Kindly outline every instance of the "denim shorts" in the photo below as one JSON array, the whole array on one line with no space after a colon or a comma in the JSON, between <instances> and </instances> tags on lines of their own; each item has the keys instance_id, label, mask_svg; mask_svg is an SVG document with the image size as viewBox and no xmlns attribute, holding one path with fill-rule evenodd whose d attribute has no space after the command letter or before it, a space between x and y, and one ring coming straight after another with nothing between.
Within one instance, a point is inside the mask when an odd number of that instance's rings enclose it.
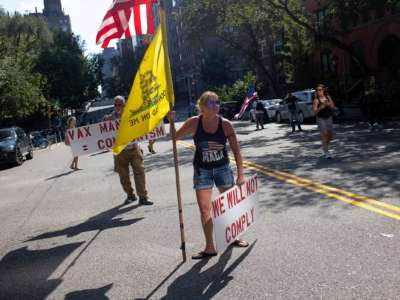
<instances>
[{"instance_id":1,"label":"denim shorts","mask_svg":"<svg viewBox=\"0 0 400 300\"><path fill-rule=\"evenodd\" d=\"M193 183L193 188L197 190L208 189L212 189L215 183L216 187L221 188L231 188L234 184L234 179L233 172L229 164L227 164L222 166L211 169L206 169L202 168L194 167Z\"/></svg>"},{"instance_id":2,"label":"denim shorts","mask_svg":"<svg viewBox=\"0 0 400 300\"><path fill-rule=\"evenodd\" d=\"M333 131L333 119L332 117L326 118L318 118L318 116L316 120L320 131Z\"/></svg>"}]
</instances>

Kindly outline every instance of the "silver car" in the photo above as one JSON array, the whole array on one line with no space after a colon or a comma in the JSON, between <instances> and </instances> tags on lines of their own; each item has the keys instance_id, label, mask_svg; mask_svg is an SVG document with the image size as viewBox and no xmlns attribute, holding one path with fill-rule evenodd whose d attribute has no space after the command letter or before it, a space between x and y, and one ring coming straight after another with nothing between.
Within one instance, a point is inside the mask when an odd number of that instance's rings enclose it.
<instances>
[{"instance_id":1,"label":"silver car","mask_svg":"<svg viewBox=\"0 0 400 300\"><path fill-rule=\"evenodd\" d=\"M315 96L315 89L308 89L310 90L305 90L293 92L292 95L298 98L297 105L297 109L298 121L303 124L304 120L314 118L314 114L312 110L312 103ZM276 122L280 123L284 121L288 121L290 116L290 115L286 101L287 96L283 101L281 101L275 113Z\"/></svg>"},{"instance_id":2,"label":"silver car","mask_svg":"<svg viewBox=\"0 0 400 300\"><path fill-rule=\"evenodd\" d=\"M277 108L278 110L279 104L282 100L283 99L269 99L267 100L261 100L265 109L267 112L267 117L266 119L270 121L275 119ZM250 111L250 118L251 122L255 122L256 117L255 116L255 108L256 102L253 102L252 107L252 108Z\"/></svg>"}]
</instances>

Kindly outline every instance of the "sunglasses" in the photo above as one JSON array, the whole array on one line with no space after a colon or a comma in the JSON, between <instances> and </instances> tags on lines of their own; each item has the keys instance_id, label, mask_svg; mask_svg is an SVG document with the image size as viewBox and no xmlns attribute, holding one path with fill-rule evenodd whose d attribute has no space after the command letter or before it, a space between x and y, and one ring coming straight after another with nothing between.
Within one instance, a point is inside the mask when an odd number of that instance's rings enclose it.
<instances>
[{"instance_id":1,"label":"sunglasses","mask_svg":"<svg viewBox=\"0 0 400 300\"><path fill-rule=\"evenodd\" d=\"M207 107L212 108L213 108L220 105L220 101L218 100L208 100L207 105Z\"/></svg>"}]
</instances>

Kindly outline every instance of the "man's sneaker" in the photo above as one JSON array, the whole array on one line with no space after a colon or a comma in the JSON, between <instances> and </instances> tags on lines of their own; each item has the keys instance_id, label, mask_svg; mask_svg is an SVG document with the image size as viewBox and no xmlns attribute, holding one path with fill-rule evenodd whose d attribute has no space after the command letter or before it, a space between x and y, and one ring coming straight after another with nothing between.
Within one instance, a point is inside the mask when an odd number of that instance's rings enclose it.
<instances>
[{"instance_id":1,"label":"man's sneaker","mask_svg":"<svg viewBox=\"0 0 400 300\"><path fill-rule=\"evenodd\" d=\"M137 199L137 198L135 194L131 195L128 195L124 203L126 205L131 203L138 200Z\"/></svg>"},{"instance_id":2,"label":"man's sneaker","mask_svg":"<svg viewBox=\"0 0 400 300\"><path fill-rule=\"evenodd\" d=\"M332 157L329 152L327 152L324 154L324 158L327 159L332 159Z\"/></svg>"},{"instance_id":3,"label":"man's sneaker","mask_svg":"<svg viewBox=\"0 0 400 300\"><path fill-rule=\"evenodd\" d=\"M153 205L154 203L147 198L149 197L139 197L139 204L142 205Z\"/></svg>"}]
</instances>

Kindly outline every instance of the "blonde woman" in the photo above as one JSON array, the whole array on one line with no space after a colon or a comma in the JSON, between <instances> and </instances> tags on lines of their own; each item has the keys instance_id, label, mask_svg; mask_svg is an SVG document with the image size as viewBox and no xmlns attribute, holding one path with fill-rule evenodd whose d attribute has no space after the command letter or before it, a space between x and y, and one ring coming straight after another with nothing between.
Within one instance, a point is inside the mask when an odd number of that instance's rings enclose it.
<instances>
[{"instance_id":1,"label":"blonde woman","mask_svg":"<svg viewBox=\"0 0 400 300\"><path fill-rule=\"evenodd\" d=\"M320 132L322 143L324 155L325 159L331 159L332 157L329 152L329 148L333 135L333 110L335 109L335 105L331 98L326 91L326 87L322 84L318 84L316 88L315 98L313 101L313 110L316 117L317 122Z\"/></svg>"},{"instance_id":2,"label":"blonde woman","mask_svg":"<svg viewBox=\"0 0 400 300\"><path fill-rule=\"evenodd\" d=\"M76 119L74 116L72 116L68 118L67 123L67 129L71 129L76 127L77 120ZM74 157L71 163L70 168L71 169L75 170L79 170L78 165L78 157ZM69 140L67 134L65 134L65 143L66 145L70 145L70 141Z\"/></svg>"},{"instance_id":3,"label":"blonde woman","mask_svg":"<svg viewBox=\"0 0 400 300\"><path fill-rule=\"evenodd\" d=\"M192 256L192 259L202 259L217 255L213 240L213 226L211 215L212 189L215 184L221 194L236 184L241 185L245 183L242 158L235 131L230 121L219 116L220 103L218 95L210 90L202 94L198 101L198 106L200 111L200 115L188 119L176 133L176 138L180 139L185 136L189 135L193 136L194 142L196 148L193 161L194 169L193 183L200 212L202 225L206 244L204 250ZM235 158L237 169L237 177L235 183L233 172L230 166L226 145L227 140L228 141ZM241 247L246 247L250 244L242 240L235 240L234 245ZM169 112L170 121L175 118L175 112Z\"/></svg>"}]
</instances>

